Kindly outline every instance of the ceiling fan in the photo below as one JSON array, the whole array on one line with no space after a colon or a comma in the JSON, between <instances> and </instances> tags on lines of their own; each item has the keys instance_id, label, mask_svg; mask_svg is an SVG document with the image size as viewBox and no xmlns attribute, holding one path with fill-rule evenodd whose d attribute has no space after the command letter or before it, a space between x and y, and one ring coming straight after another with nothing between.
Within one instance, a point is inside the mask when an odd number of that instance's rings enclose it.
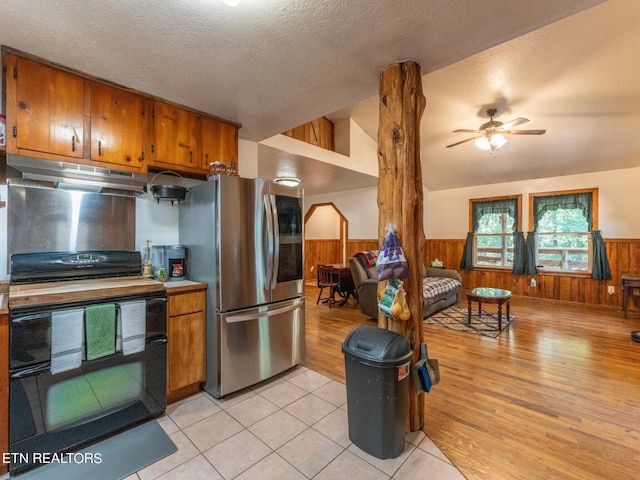
<instances>
[{"instance_id":1,"label":"ceiling fan","mask_svg":"<svg viewBox=\"0 0 640 480\"><path fill-rule=\"evenodd\" d=\"M464 140L448 145L447 148L462 144L474 140L478 148L492 152L505 144L507 140L504 135L510 135L514 134L523 135L539 135L544 134L547 130L511 130L512 127L528 122L530 120L521 116L506 123L493 120L497 112L497 108L488 108L487 113L491 120L483 124L476 130L462 129L453 130L453 133L474 133L475 135Z\"/></svg>"}]
</instances>

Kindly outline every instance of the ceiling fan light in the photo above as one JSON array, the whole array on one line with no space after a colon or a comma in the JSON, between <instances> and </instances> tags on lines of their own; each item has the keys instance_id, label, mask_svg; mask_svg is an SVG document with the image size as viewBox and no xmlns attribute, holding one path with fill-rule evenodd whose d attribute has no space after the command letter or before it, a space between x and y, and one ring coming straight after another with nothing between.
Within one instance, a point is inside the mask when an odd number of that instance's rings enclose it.
<instances>
[{"instance_id":1,"label":"ceiling fan light","mask_svg":"<svg viewBox=\"0 0 640 480\"><path fill-rule=\"evenodd\" d=\"M507 141L507 140L504 135L498 133L491 136L491 140L490 141L491 143L495 148L499 148L503 146Z\"/></svg>"},{"instance_id":2,"label":"ceiling fan light","mask_svg":"<svg viewBox=\"0 0 640 480\"><path fill-rule=\"evenodd\" d=\"M475 142L476 146L482 150L483 150L487 151L491 149L491 144L489 140L486 136L482 136L475 140Z\"/></svg>"}]
</instances>

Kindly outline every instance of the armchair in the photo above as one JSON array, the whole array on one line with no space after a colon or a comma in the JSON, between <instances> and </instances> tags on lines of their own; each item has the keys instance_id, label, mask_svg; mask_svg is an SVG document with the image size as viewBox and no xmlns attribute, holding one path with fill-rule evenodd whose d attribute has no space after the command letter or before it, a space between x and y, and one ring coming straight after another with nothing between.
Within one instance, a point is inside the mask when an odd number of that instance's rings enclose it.
<instances>
[{"instance_id":1,"label":"armchair","mask_svg":"<svg viewBox=\"0 0 640 480\"><path fill-rule=\"evenodd\" d=\"M378 318L377 295L377 280L375 268L375 259L372 263L370 257L360 252L354 256L349 258L349 264L362 313L372 318Z\"/></svg>"},{"instance_id":2,"label":"armchair","mask_svg":"<svg viewBox=\"0 0 640 480\"><path fill-rule=\"evenodd\" d=\"M424 300L423 319L434 313L458 302L461 298L461 274L454 269L428 268L423 266L422 272L423 282L423 296ZM372 264L368 256L362 252L359 252L349 259L349 263L356 290L358 294L359 302L362 313L372 318L378 318L378 306L377 291L378 283L375 270L375 259Z\"/></svg>"}]
</instances>

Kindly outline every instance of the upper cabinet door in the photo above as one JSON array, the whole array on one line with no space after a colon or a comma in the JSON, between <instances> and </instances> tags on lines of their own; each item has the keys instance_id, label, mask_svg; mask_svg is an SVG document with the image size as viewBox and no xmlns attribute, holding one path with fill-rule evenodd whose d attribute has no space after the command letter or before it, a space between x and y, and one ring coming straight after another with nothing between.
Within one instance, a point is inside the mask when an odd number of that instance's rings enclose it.
<instances>
[{"instance_id":1,"label":"upper cabinet door","mask_svg":"<svg viewBox=\"0 0 640 480\"><path fill-rule=\"evenodd\" d=\"M77 158L83 158L84 127L84 92L85 80L73 74L18 57L16 70L13 74L16 82L16 148Z\"/></svg>"},{"instance_id":2,"label":"upper cabinet door","mask_svg":"<svg viewBox=\"0 0 640 480\"><path fill-rule=\"evenodd\" d=\"M209 117L201 117L201 132L202 136L201 141L202 149L201 147L202 156L201 165L203 169L208 170L212 162L222 162L237 171L238 157L238 127Z\"/></svg>"},{"instance_id":3,"label":"upper cabinet door","mask_svg":"<svg viewBox=\"0 0 640 480\"><path fill-rule=\"evenodd\" d=\"M143 97L134 93L97 82L91 82L91 160L132 167L141 168L145 166L143 153L144 133L146 128L144 112L144 101Z\"/></svg>"},{"instance_id":4,"label":"upper cabinet door","mask_svg":"<svg viewBox=\"0 0 640 480\"><path fill-rule=\"evenodd\" d=\"M194 113L162 102L156 101L154 105L154 146L153 163L163 166L170 166L174 165L188 167L201 170L199 151L200 127L200 117Z\"/></svg>"}]
</instances>

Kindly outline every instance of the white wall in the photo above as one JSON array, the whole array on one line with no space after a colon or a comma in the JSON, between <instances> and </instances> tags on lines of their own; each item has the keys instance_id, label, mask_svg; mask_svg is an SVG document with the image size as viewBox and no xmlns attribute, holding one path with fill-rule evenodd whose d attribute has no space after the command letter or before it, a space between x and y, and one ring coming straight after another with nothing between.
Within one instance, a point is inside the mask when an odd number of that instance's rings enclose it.
<instances>
[{"instance_id":1,"label":"white wall","mask_svg":"<svg viewBox=\"0 0 640 480\"><path fill-rule=\"evenodd\" d=\"M377 140L372 139L356 122L350 119L350 157L349 165L355 167L352 169L378 177Z\"/></svg>"},{"instance_id":2,"label":"white wall","mask_svg":"<svg viewBox=\"0 0 640 480\"><path fill-rule=\"evenodd\" d=\"M158 203L153 198L151 194L147 194L136 199L136 218L135 243L136 249L144 255L144 249L146 245L146 240L152 240L151 245L175 245L179 244L178 226L178 214L179 208L177 203L172 206L170 202L164 201Z\"/></svg>"},{"instance_id":3,"label":"white wall","mask_svg":"<svg viewBox=\"0 0 640 480\"><path fill-rule=\"evenodd\" d=\"M322 195L306 196L304 204L305 210L305 214L313 204L318 204L332 202L340 211L348 221L348 235L350 239L364 239L377 238L378 215L377 198L377 188L369 188L367 189L359 189Z\"/></svg>"},{"instance_id":4,"label":"white wall","mask_svg":"<svg viewBox=\"0 0 640 480\"><path fill-rule=\"evenodd\" d=\"M351 142L350 156L346 156L340 153L318 147L285 135L279 134L261 141L260 144L286 152L303 157L312 158L330 164L378 177L377 143L362 130L355 122L351 121L349 134ZM241 156L241 166L245 160Z\"/></svg>"},{"instance_id":5,"label":"white wall","mask_svg":"<svg viewBox=\"0 0 640 480\"><path fill-rule=\"evenodd\" d=\"M239 158L238 172L239 176L245 178L258 178L258 143L251 141L239 139L238 144L238 160Z\"/></svg>"},{"instance_id":6,"label":"white wall","mask_svg":"<svg viewBox=\"0 0 640 480\"><path fill-rule=\"evenodd\" d=\"M311 205L320 203L333 202L336 206L348 220L348 233L349 239L378 239L378 218L379 212L377 204L377 188L368 188L366 189L358 189L322 195L309 196L305 197L305 210L308 211ZM430 207L431 203L431 194L426 188L422 191L424 196L423 227L425 233L429 231L432 216Z\"/></svg>"},{"instance_id":7,"label":"white wall","mask_svg":"<svg viewBox=\"0 0 640 480\"><path fill-rule=\"evenodd\" d=\"M327 205L317 207L314 211L313 214L305 224L305 239L321 240L338 239L340 238L340 228L341 220L340 216L333 206Z\"/></svg>"},{"instance_id":8,"label":"white wall","mask_svg":"<svg viewBox=\"0 0 640 480\"><path fill-rule=\"evenodd\" d=\"M640 179L640 168L626 169L568 176L479 186L431 192L424 189L424 228L427 238L440 239L464 239L468 230L469 216L469 199L516 194L523 194L523 215L522 224L525 231L528 227L528 194L532 193L585 188L598 188L599 198L599 225L604 238L640 238L640 223L633 212L636 205L640 205L640 190L637 186ZM323 195L309 196L305 198L305 210L315 203L333 202L345 216L349 222L349 239L377 239L378 218L377 197L377 188L354 190Z\"/></svg>"},{"instance_id":9,"label":"white wall","mask_svg":"<svg viewBox=\"0 0 640 480\"><path fill-rule=\"evenodd\" d=\"M529 223L528 194L533 193L588 188L598 188L599 198L599 226L604 238L640 238L640 223L636 219L634 209L640 202L640 190L637 183L640 178L640 167L619 170L497 184L430 192L430 220L426 238L443 239L460 239L465 238L469 223L469 199L518 194L522 194L523 210L522 228L526 231Z\"/></svg>"}]
</instances>

